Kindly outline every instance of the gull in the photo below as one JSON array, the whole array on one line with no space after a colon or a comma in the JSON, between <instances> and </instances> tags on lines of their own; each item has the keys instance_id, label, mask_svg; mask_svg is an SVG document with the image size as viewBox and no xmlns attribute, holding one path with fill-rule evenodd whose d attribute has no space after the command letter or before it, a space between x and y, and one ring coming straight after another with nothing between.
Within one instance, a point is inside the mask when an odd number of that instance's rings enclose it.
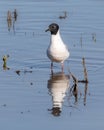
<instances>
[{"instance_id":1,"label":"gull","mask_svg":"<svg viewBox=\"0 0 104 130\"><path fill-rule=\"evenodd\" d=\"M70 55L70 53L67 46L66 45L63 41L60 34L59 25L55 23L51 23L53 24L50 24L47 30L46 29L46 33L48 31L50 31L51 34L50 43L47 49L47 55L48 57L51 61L51 71L53 71L53 62L61 63L61 68L63 73L64 67L64 62Z\"/></svg>"}]
</instances>

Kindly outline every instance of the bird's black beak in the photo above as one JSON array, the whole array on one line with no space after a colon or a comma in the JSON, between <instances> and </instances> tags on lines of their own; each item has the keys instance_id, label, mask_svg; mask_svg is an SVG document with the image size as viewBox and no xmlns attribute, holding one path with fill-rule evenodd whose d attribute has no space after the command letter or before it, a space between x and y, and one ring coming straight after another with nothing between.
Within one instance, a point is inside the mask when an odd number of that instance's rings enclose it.
<instances>
[{"instance_id":1,"label":"bird's black beak","mask_svg":"<svg viewBox=\"0 0 104 130\"><path fill-rule=\"evenodd\" d=\"M46 31L45 29L45 32L50 31L49 27Z\"/></svg>"}]
</instances>

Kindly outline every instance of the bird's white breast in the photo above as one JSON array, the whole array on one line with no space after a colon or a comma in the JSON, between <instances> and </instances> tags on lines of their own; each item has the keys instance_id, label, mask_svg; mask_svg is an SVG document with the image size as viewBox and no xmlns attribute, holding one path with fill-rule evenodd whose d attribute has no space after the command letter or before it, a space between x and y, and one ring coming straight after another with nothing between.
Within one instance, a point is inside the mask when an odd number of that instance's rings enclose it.
<instances>
[{"instance_id":1,"label":"bird's white breast","mask_svg":"<svg viewBox=\"0 0 104 130\"><path fill-rule=\"evenodd\" d=\"M69 57L69 53L68 49L64 43L63 42L60 36L59 31L58 31L56 35L51 35L50 45L49 46L47 50L47 54L49 58L53 61L58 62L62 62Z\"/></svg>"}]
</instances>

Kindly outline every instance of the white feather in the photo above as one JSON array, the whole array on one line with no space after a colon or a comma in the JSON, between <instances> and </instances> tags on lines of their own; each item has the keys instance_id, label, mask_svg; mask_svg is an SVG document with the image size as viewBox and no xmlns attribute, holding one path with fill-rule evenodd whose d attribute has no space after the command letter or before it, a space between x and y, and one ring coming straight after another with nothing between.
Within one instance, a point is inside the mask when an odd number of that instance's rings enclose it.
<instances>
[{"instance_id":1,"label":"white feather","mask_svg":"<svg viewBox=\"0 0 104 130\"><path fill-rule=\"evenodd\" d=\"M51 37L50 44L47 50L47 55L52 62L64 62L64 60L66 60L68 58L70 54L67 47L62 40L61 35L60 37L59 29L56 35L51 35Z\"/></svg>"}]
</instances>

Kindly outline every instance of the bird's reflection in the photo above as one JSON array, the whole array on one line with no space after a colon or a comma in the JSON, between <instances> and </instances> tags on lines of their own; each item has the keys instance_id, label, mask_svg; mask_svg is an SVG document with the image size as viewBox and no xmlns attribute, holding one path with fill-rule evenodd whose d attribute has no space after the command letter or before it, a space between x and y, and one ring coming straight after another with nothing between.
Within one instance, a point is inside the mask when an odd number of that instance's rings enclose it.
<instances>
[{"instance_id":1,"label":"bird's reflection","mask_svg":"<svg viewBox=\"0 0 104 130\"><path fill-rule=\"evenodd\" d=\"M69 87L69 81L70 77L69 75L65 75L63 72L59 72L57 73L53 73L48 81L48 86L47 86L52 97L52 100L53 106L51 110L52 114L55 116L60 116L61 111L62 107L62 104L64 100L64 98L66 95L66 93Z\"/></svg>"}]
</instances>

